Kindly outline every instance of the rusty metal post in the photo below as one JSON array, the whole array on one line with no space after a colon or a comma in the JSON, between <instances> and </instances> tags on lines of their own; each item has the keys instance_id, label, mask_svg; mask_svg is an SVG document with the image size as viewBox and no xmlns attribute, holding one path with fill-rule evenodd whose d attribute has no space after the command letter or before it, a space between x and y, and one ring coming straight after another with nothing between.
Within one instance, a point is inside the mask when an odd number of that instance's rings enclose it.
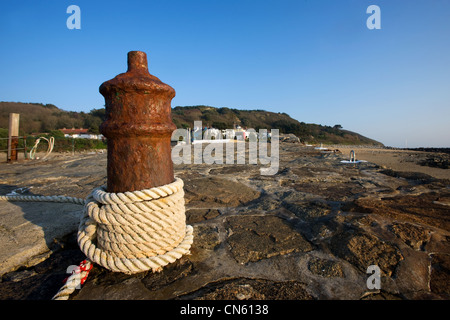
<instances>
[{"instance_id":1,"label":"rusty metal post","mask_svg":"<svg viewBox=\"0 0 450 320\"><path fill-rule=\"evenodd\" d=\"M107 153L107 192L121 192L142 190L174 182L173 164L171 157L171 134L176 128L171 117L171 101L175 95L175 90L149 73L146 53L139 51L130 51L128 55L128 69L126 73L119 74L114 79L104 82L98 89L105 99L106 119L100 127L100 131L107 139L108 148Z\"/></svg>"},{"instance_id":2,"label":"rusty metal post","mask_svg":"<svg viewBox=\"0 0 450 320\"><path fill-rule=\"evenodd\" d=\"M19 124L20 114L14 113L10 113L9 116L9 122L8 141L7 162L17 161L18 159L18 154L17 150L18 146L19 138L18 139L19 133Z\"/></svg>"}]
</instances>

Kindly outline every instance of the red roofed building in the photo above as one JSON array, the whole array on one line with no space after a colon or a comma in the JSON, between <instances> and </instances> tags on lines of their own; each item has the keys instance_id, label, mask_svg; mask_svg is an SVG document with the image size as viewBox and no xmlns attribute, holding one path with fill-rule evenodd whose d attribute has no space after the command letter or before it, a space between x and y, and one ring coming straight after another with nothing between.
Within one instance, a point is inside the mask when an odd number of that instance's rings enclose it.
<instances>
[{"instance_id":1,"label":"red roofed building","mask_svg":"<svg viewBox=\"0 0 450 320\"><path fill-rule=\"evenodd\" d=\"M62 129L58 129L62 132L63 132L65 137L77 138L92 139L102 139L104 135L98 134L88 133L89 129L82 129L84 128L76 129L75 128L69 129L64 128Z\"/></svg>"},{"instance_id":2,"label":"red roofed building","mask_svg":"<svg viewBox=\"0 0 450 320\"><path fill-rule=\"evenodd\" d=\"M66 135L66 134L70 135L77 134L87 134L89 129L82 129L84 128L76 129L75 128L69 129L64 128L62 129L58 129L61 131Z\"/></svg>"}]
</instances>

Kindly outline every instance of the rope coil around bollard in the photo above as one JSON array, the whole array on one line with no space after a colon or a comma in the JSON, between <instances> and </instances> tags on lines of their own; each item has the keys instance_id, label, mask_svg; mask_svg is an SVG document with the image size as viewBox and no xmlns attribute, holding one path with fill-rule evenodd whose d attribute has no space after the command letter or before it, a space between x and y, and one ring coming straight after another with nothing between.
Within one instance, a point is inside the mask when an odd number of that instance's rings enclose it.
<instances>
[{"instance_id":1,"label":"rope coil around bollard","mask_svg":"<svg viewBox=\"0 0 450 320\"><path fill-rule=\"evenodd\" d=\"M190 253L190 248L193 241L193 227L186 224L183 183L179 177L175 181L169 184L144 190L120 193L107 193L105 186L94 189L86 199L61 196L0 196L0 200L15 201L33 201L66 202L84 205L79 227L77 240L80 248L87 258L82 264L87 265L95 263L111 271L132 274L146 271L159 272L165 266ZM91 268L82 268L80 263L81 272L73 273L54 297L55 300L67 300L72 292L85 280Z\"/></svg>"},{"instance_id":2,"label":"rope coil around bollard","mask_svg":"<svg viewBox=\"0 0 450 320\"><path fill-rule=\"evenodd\" d=\"M113 194L105 192L104 187L96 188L86 200L78 232L78 243L82 252L92 261L112 271L130 274L151 270L154 272L161 271L164 266L175 261L188 252L193 241L193 228L186 225L184 201L183 181L177 177L173 183L163 186L141 191Z\"/></svg>"}]
</instances>

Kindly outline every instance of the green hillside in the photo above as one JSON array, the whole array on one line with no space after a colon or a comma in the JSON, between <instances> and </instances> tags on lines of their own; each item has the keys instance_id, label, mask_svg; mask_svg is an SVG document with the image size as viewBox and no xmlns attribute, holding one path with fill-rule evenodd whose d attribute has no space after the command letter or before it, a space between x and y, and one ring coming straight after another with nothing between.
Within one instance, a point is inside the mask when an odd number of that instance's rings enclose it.
<instances>
[{"instance_id":1,"label":"green hillside","mask_svg":"<svg viewBox=\"0 0 450 320\"><path fill-rule=\"evenodd\" d=\"M102 118L105 113L104 108L100 109L92 109L89 113L81 112L65 111L60 109L54 105L50 104L31 103L11 102L0 102L0 128L8 129L9 117L9 113L20 113L20 127L19 125L20 134L43 133L64 128L88 128L93 133L99 133L99 125L103 122Z\"/></svg>"},{"instance_id":2,"label":"green hillside","mask_svg":"<svg viewBox=\"0 0 450 320\"><path fill-rule=\"evenodd\" d=\"M293 133L304 142L313 143L361 145L383 145L378 142L353 132L342 129L340 125L330 126L325 126L317 124L309 124L295 120L285 113L277 113L260 110L241 110L229 108L219 108L199 105L201 106L178 106L172 109L173 122L180 128L193 127L195 121L202 121L202 125L222 129L232 129L236 124L244 128L263 129L279 129L282 134ZM98 133L99 127L103 120L105 113L104 108L98 109L93 109L88 113L82 112L64 111L51 104L8 102L0 102L0 128L7 129L9 113L20 113L20 134L42 133L64 128L87 128L93 133ZM1 130L4 134L6 130Z\"/></svg>"},{"instance_id":3,"label":"green hillside","mask_svg":"<svg viewBox=\"0 0 450 320\"><path fill-rule=\"evenodd\" d=\"M325 126L317 124L309 124L295 120L285 113L276 113L263 110L242 110L227 108L218 108L207 106L188 106L184 107L178 106L172 109L172 117L174 122L178 128L182 128L193 127L194 121L202 120L202 125L222 129L231 129L235 125L239 125L244 128L252 128L256 130L277 128L282 134L293 133L304 142L331 144L366 145L382 145L381 143L358 134L347 130L343 130L340 125L330 126Z\"/></svg>"}]
</instances>

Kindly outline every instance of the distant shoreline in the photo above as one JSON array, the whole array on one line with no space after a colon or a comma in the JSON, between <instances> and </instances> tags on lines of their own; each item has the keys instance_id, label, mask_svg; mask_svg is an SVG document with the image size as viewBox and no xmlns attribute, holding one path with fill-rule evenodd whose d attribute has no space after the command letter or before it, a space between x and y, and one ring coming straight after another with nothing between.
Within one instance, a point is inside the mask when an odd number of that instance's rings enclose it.
<instances>
[{"instance_id":1,"label":"distant shoreline","mask_svg":"<svg viewBox=\"0 0 450 320\"><path fill-rule=\"evenodd\" d=\"M422 147L418 148L402 148L401 150L419 151L429 152L433 152L444 153L450 154L450 148L441 147L443 148L430 147L428 148Z\"/></svg>"},{"instance_id":2,"label":"distant shoreline","mask_svg":"<svg viewBox=\"0 0 450 320\"><path fill-rule=\"evenodd\" d=\"M407 148L395 147L387 146L365 145L338 145L340 144L326 145L324 143L324 147L337 148L342 148L349 149L347 148L364 149L373 149L402 151L419 151L426 152L445 153L450 154L450 147L427 147Z\"/></svg>"}]
</instances>

